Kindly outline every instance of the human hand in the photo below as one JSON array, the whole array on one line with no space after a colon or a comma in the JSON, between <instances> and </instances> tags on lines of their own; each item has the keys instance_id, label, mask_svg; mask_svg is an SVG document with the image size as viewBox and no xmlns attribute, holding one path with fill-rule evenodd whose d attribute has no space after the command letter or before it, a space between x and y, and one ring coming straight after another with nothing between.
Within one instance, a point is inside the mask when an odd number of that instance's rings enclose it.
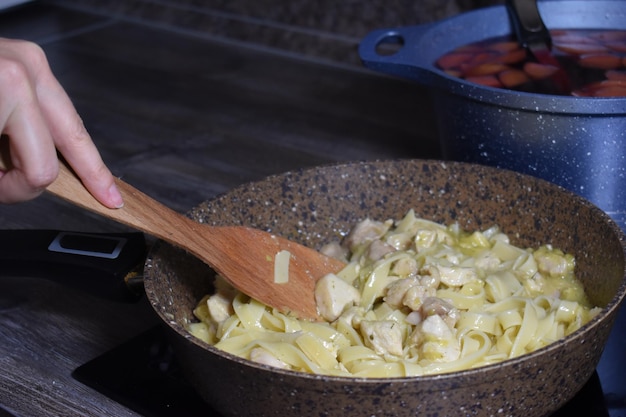
<instances>
[{"instance_id":1,"label":"human hand","mask_svg":"<svg viewBox=\"0 0 626 417\"><path fill-rule=\"evenodd\" d=\"M43 50L32 42L0 38L0 130L2 134L0 141L0 203L16 203L34 198L56 179L59 161L57 151L63 156L95 198L108 208L120 208L124 203L114 182L114 178L106 166L66 92L52 73Z\"/></svg>"}]
</instances>

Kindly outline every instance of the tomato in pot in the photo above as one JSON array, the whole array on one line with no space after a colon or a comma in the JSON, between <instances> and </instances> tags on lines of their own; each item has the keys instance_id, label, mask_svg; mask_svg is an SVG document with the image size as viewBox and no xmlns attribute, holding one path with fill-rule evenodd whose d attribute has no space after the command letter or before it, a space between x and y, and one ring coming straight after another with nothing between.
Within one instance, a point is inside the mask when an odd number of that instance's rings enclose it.
<instances>
[{"instance_id":1,"label":"tomato in pot","mask_svg":"<svg viewBox=\"0 0 626 417\"><path fill-rule=\"evenodd\" d=\"M487 86L543 94L570 95L580 97L626 97L626 31L618 30L551 30L553 46L552 52L567 75L570 86L569 91L563 91L556 85L553 77L560 69L555 66L537 62L510 36L497 37L462 46L442 56L437 60L436 65L448 74L468 81Z\"/></svg>"}]
</instances>

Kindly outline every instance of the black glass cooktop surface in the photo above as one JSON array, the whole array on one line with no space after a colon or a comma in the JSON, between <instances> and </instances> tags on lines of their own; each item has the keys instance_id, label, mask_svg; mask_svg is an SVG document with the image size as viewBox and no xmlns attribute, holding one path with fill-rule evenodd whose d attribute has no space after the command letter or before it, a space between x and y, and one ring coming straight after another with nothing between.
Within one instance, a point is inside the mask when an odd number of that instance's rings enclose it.
<instances>
[{"instance_id":1,"label":"black glass cooktop surface","mask_svg":"<svg viewBox=\"0 0 626 417\"><path fill-rule=\"evenodd\" d=\"M74 371L73 377L118 402L146 417L201 417L219 417L220 415L209 407L185 380L179 369L171 347L167 341L163 329L157 326L139 335L127 342L84 364Z\"/></svg>"}]
</instances>

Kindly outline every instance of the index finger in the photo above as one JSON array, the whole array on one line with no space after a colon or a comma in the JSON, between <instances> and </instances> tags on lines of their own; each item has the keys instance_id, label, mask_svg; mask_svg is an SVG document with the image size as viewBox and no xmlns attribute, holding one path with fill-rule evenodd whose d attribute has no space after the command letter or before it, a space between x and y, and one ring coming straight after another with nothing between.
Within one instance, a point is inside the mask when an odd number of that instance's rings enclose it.
<instances>
[{"instance_id":1,"label":"index finger","mask_svg":"<svg viewBox=\"0 0 626 417\"><path fill-rule=\"evenodd\" d=\"M123 206L122 198L114 182L114 178L104 162L68 95L52 73L43 55L35 59L35 65L40 67L35 71L37 96L43 117L46 121L56 147L83 182L92 195L107 207L116 208Z\"/></svg>"},{"instance_id":2,"label":"index finger","mask_svg":"<svg viewBox=\"0 0 626 417\"><path fill-rule=\"evenodd\" d=\"M18 60L13 57L2 55L0 59L2 70L0 74L0 90L4 94L0 103L0 121L3 137L0 141L0 148L2 155L0 178L0 202L11 203L32 199L41 193L45 187L53 181L57 173L58 163L56 156L56 151L45 121L39 110L36 93L27 68Z\"/></svg>"}]
</instances>

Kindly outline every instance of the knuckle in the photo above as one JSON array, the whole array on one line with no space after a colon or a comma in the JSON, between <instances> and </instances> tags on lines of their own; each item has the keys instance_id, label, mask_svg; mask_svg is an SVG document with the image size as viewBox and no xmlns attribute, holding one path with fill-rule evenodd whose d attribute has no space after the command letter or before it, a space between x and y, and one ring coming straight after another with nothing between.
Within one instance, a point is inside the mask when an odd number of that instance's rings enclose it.
<instances>
[{"instance_id":1,"label":"knuckle","mask_svg":"<svg viewBox=\"0 0 626 417\"><path fill-rule=\"evenodd\" d=\"M0 82L9 87L21 88L22 86L30 84L30 77L27 69L23 62L11 59L3 59L0 66L1 67L0 74Z\"/></svg>"},{"instance_id":2,"label":"knuckle","mask_svg":"<svg viewBox=\"0 0 626 417\"><path fill-rule=\"evenodd\" d=\"M19 52L20 60L24 62L26 66L36 71L42 68L48 68L48 63L46 55L44 51L40 46L35 43L28 41L16 41L17 45L17 49Z\"/></svg>"},{"instance_id":3,"label":"knuckle","mask_svg":"<svg viewBox=\"0 0 626 417\"><path fill-rule=\"evenodd\" d=\"M24 176L27 186L33 190L43 190L53 182L56 178L58 174L58 167L52 166L48 167L41 167L35 170L25 172Z\"/></svg>"},{"instance_id":4,"label":"knuckle","mask_svg":"<svg viewBox=\"0 0 626 417\"><path fill-rule=\"evenodd\" d=\"M26 41L13 41L13 47L10 52L4 51L0 52L0 82L5 88L20 89L25 87L30 89L32 82L41 71L49 68L46 56L42 48L38 45L34 43Z\"/></svg>"}]
</instances>

